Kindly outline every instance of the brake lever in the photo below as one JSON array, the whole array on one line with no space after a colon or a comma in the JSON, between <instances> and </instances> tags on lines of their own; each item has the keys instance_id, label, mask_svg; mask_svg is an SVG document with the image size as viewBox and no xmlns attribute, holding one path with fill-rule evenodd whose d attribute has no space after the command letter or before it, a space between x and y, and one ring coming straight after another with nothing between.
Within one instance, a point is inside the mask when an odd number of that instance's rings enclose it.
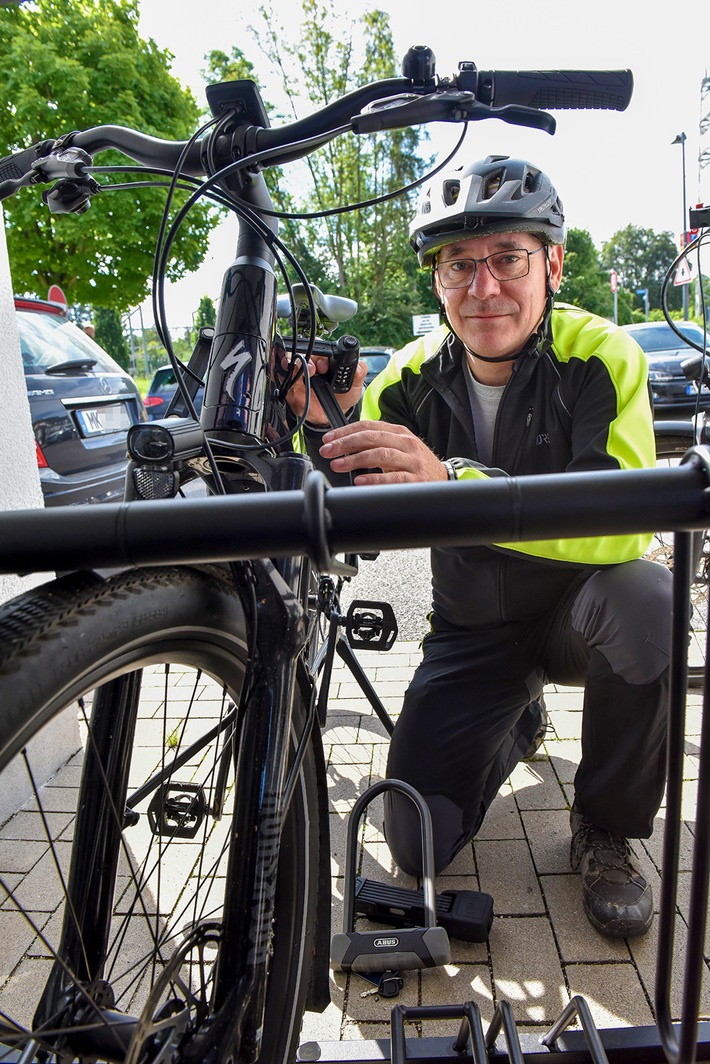
<instances>
[{"instance_id":1,"label":"brake lever","mask_svg":"<svg viewBox=\"0 0 710 1064\"><path fill-rule=\"evenodd\" d=\"M32 163L32 168L39 177L35 180L49 181L69 179L70 180L82 180L86 178L93 161L91 156L81 148L75 147L67 147L56 150Z\"/></svg>"},{"instance_id":2,"label":"brake lever","mask_svg":"<svg viewBox=\"0 0 710 1064\"><path fill-rule=\"evenodd\" d=\"M441 93L433 93L425 95L407 94L372 103L362 112L351 119L352 130L356 133L368 133L420 124L430 121L445 121L460 122L468 120L477 105L476 96L470 91L448 91Z\"/></svg>"},{"instance_id":3,"label":"brake lever","mask_svg":"<svg viewBox=\"0 0 710 1064\"><path fill-rule=\"evenodd\" d=\"M497 118L508 123L540 129L551 134L555 132L556 122L553 116L544 111L521 105L508 105L498 108L479 102L472 91L445 91L426 95L405 95L374 103L368 109L350 119L354 133L367 133L421 124L434 121L461 122Z\"/></svg>"}]
</instances>

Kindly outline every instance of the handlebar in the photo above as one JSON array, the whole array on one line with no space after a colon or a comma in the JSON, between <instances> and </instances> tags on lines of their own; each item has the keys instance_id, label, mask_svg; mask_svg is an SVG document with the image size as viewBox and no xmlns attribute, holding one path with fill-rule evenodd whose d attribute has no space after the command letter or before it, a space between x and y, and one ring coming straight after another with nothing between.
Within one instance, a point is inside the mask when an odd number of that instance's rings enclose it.
<instances>
[{"instance_id":1,"label":"handlebar","mask_svg":"<svg viewBox=\"0 0 710 1064\"><path fill-rule=\"evenodd\" d=\"M253 82L229 83L227 96L208 90L219 103L211 103L215 116L231 108L235 120L226 139L231 142L235 129L240 128L240 154L246 161L257 153L259 168L283 164L306 154L346 130L360 133L399 128L435 121L462 122L490 117L554 132L554 119L544 109L601 109L624 110L632 97L633 81L631 71L479 71L473 62L460 62L458 73L452 78L436 78L434 54L424 46L415 46L404 56L402 77L386 79L363 86L303 119L271 129ZM174 170L189 142L161 140L125 127L106 125L68 134L55 141L49 139L0 160L0 201L28 184L66 179L77 180L75 150L86 152L90 156L112 147L147 167ZM209 136L193 142L179 168L182 175L197 178L209 173L206 148ZM249 100L249 107L241 107L240 92ZM70 169L63 173L62 162Z\"/></svg>"},{"instance_id":2,"label":"handlebar","mask_svg":"<svg viewBox=\"0 0 710 1064\"><path fill-rule=\"evenodd\" d=\"M0 573L192 563L308 554L322 566L324 555L442 546L466 546L547 538L553 528L555 536L611 535L659 529L701 530L710 524L705 502L710 458L709 448L693 448L681 466L640 470L592 471L439 483L326 488L321 474L311 473L305 491L287 490L247 495L184 499L177 508L171 500L115 503L86 508L64 507L0 513Z\"/></svg>"}]
</instances>

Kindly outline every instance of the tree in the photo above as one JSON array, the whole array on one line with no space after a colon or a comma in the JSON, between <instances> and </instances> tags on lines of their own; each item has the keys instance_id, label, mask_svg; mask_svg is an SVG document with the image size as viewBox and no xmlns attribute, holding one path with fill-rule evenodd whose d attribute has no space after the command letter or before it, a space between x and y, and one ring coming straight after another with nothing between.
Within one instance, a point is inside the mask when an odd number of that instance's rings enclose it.
<instances>
[{"instance_id":1,"label":"tree","mask_svg":"<svg viewBox=\"0 0 710 1064\"><path fill-rule=\"evenodd\" d=\"M199 110L190 92L182 88L170 72L171 55L138 35L138 0L36 0L28 6L0 8L0 137L0 156L65 132L101 124L129 125L160 138L186 139L198 128ZM94 198L86 216L52 215L39 203L39 194L24 190L5 203L8 245L15 286L45 297L50 282L59 283L71 301L124 310L141 302L149 292L156 236L165 201L165 191L147 188L138 192L103 192ZM197 268L207 248L208 235L218 216L215 212L199 204L180 231L166 275L172 281ZM102 165L127 161L116 152L105 152L97 159ZM98 180L124 180L103 175Z\"/></svg>"},{"instance_id":2,"label":"tree","mask_svg":"<svg viewBox=\"0 0 710 1064\"><path fill-rule=\"evenodd\" d=\"M613 314L613 297L609 287L608 275L603 272L598 252L588 231L571 228L568 233L562 282L558 294L558 300L578 306L597 314L611 318Z\"/></svg>"},{"instance_id":3,"label":"tree","mask_svg":"<svg viewBox=\"0 0 710 1064\"><path fill-rule=\"evenodd\" d=\"M408 247L406 236L416 194L409 193L356 212L341 213L284 224L284 237L313 282L359 301L356 323L348 323L365 344L399 345L411 339L411 314L422 309L419 301L416 258ZM271 8L261 8L262 26L255 39L280 75L284 96L292 117L299 117L305 99L311 112L364 83L398 74L388 18L381 10L364 15L356 25L346 24L318 0L303 0L304 19L298 39L291 45L289 35L282 31ZM410 128L371 136L341 136L308 157L303 167L311 186L303 198L303 211L316 212L385 196L421 176L425 164L419 156L420 134ZM359 52L355 41L364 42Z\"/></svg>"},{"instance_id":4,"label":"tree","mask_svg":"<svg viewBox=\"0 0 710 1064\"><path fill-rule=\"evenodd\" d=\"M195 329L198 330L204 327L214 326L216 321L216 312L214 304L211 298L207 295L202 295L195 318Z\"/></svg>"},{"instance_id":5,"label":"tree","mask_svg":"<svg viewBox=\"0 0 710 1064\"><path fill-rule=\"evenodd\" d=\"M599 254L588 231L573 228L568 231L562 282L557 296L558 300L578 306L598 315L612 319L614 314L614 300L609 281L609 274L602 266ZM621 287L617 294L617 319L620 325L633 322L632 295Z\"/></svg>"},{"instance_id":6,"label":"tree","mask_svg":"<svg viewBox=\"0 0 710 1064\"><path fill-rule=\"evenodd\" d=\"M661 306L660 296L663 280L678 251L669 231L658 233L653 230L630 225L618 231L602 247L602 263L607 270L616 269L620 285L630 293L637 307L643 307L643 297L635 295L638 288L647 288L650 308L657 308ZM668 302L670 309L679 309L682 297L678 290L669 285Z\"/></svg>"},{"instance_id":7,"label":"tree","mask_svg":"<svg viewBox=\"0 0 710 1064\"><path fill-rule=\"evenodd\" d=\"M122 329L120 313L114 308L95 307L94 315L95 340L114 360L126 370L130 370L130 355L128 345Z\"/></svg>"},{"instance_id":8,"label":"tree","mask_svg":"<svg viewBox=\"0 0 710 1064\"><path fill-rule=\"evenodd\" d=\"M212 50L204 57L208 67L200 72L208 85L224 82L242 80L252 80L261 89L254 66L238 46L233 46L232 50L229 55L220 50ZM268 101L264 100L267 113L274 110Z\"/></svg>"}]
</instances>

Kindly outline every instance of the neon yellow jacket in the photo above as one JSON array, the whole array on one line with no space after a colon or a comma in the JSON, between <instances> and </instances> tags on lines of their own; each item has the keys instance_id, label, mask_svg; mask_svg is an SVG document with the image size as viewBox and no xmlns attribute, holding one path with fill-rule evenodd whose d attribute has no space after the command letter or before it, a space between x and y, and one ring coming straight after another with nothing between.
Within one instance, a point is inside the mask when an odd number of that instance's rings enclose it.
<instances>
[{"instance_id":1,"label":"neon yellow jacket","mask_svg":"<svg viewBox=\"0 0 710 1064\"><path fill-rule=\"evenodd\" d=\"M551 343L527 349L516 362L498 408L493 443L492 467L479 462L467 387L461 368L463 349L459 340L444 326L400 350L365 392L360 419L393 421L410 427L440 458L452 460L458 478L467 480L571 471L644 468L655 465L653 419L645 355L631 337L607 320L571 306L558 303L551 315ZM567 584L592 568L640 558L652 537L642 534L498 544L495 548L433 549L434 609L458 624L487 623L528 615L527 602L539 595L541 605L563 592ZM477 596L475 612L457 605L457 600ZM467 586L471 594L461 597L462 586Z\"/></svg>"}]
</instances>

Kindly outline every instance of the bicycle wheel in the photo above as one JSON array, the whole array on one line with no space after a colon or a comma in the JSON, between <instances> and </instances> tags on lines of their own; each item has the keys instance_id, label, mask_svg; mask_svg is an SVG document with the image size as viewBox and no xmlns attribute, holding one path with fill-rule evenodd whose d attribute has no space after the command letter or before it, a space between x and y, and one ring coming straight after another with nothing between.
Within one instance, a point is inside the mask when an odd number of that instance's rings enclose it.
<instances>
[{"instance_id":1,"label":"bicycle wheel","mask_svg":"<svg viewBox=\"0 0 710 1064\"><path fill-rule=\"evenodd\" d=\"M231 810L239 799L239 781L234 780L234 750L241 740L237 705L247 662L242 606L222 574L186 568L164 568L123 574L104 582L87 574L57 580L5 605L0 618L0 795L29 793L29 800L16 815L4 814L0 828L0 924L7 947L0 963L0 1060L67 1061L93 1059L126 1062L193 1060L198 1039L202 1061L208 1049L221 1061L220 1042L233 1043L239 1016L215 1016L212 1004L224 906L241 902L225 897ZM260 1060L271 1064L293 1059L307 992L315 922L318 825L314 755L311 748L303 761L281 838L266 1007L276 1021L265 1027ZM48 755L60 745L57 732L68 731L69 757L48 784L42 786ZM296 747L303 708L297 706L291 749Z\"/></svg>"},{"instance_id":2,"label":"bicycle wheel","mask_svg":"<svg viewBox=\"0 0 710 1064\"><path fill-rule=\"evenodd\" d=\"M690 626L690 639L688 651L688 683L690 687L700 687L704 683L708 610L708 585L710 578L710 545L708 531L693 534L694 571L690 588L691 609ZM693 443L693 429L689 423L688 433L674 432L671 426L661 426L656 433L657 464L667 466L677 464ZM665 565L673 572L674 541L672 532L657 532L646 556Z\"/></svg>"}]
</instances>

